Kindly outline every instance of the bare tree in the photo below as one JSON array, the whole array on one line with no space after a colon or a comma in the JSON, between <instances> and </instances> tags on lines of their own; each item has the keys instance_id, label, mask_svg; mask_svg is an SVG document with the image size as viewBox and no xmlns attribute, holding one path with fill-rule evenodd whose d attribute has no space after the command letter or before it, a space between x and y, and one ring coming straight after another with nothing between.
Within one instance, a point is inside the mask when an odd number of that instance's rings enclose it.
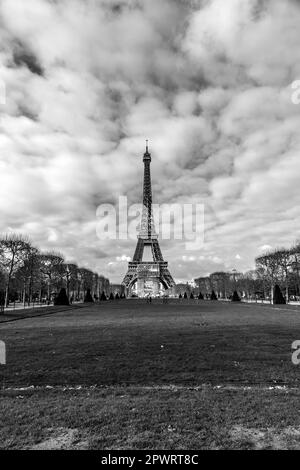
<instances>
[{"instance_id":1,"label":"bare tree","mask_svg":"<svg viewBox=\"0 0 300 470\"><path fill-rule=\"evenodd\" d=\"M98 293L99 299L103 292L107 294L109 289L109 280L102 275L100 275L98 279Z\"/></svg>"},{"instance_id":2,"label":"bare tree","mask_svg":"<svg viewBox=\"0 0 300 470\"><path fill-rule=\"evenodd\" d=\"M66 284L66 289L68 298L70 298L70 293L71 289L74 292L77 287L78 277L78 271L79 269L77 265L73 263L68 263L68 262L62 264L63 277L64 277Z\"/></svg>"},{"instance_id":3,"label":"bare tree","mask_svg":"<svg viewBox=\"0 0 300 470\"><path fill-rule=\"evenodd\" d=\"M93 288L94 274L91 270L84 268L79 268L79 270L82 282L83 296L85 296L87 289L88 289L92 290Z\"/></svg>"},{"instance_id":4,"label":"bare tree","mask_svg":"<svg viewBox=\"0 0 300 470\"><path fill-rule=\"evenodd\" d=\"M230 274L226 272L215 272L210 275L211 282L213 290L218 293L218 297L219 296L226 298L231 287L230 284Z\"/></svg>"},{"instance_id":5,"label":"bare tree","mask_svg":"<svg viewBox=\"0 0 300 470\"><path fill-rule=\"evenodd\" d=\"M255 259L258 270L259 268L264 274L264 278L268 280L270 287L270 298L272 304L273 302L273 298L274 288L275 284L278 279L279 271L279 258L277 255L277 250L267 253Z\"/></svg>"},{"instance_id":6,"label":"bare tree","mask_svg":"<svg viewBox=\"0 0 300 470\"><path fill-rule=\"evenodd\" d=\"M40 254L38 249L32 246L26 255L23 265L17 270L15 275L16 279L22 281L22 289L23 293L22 295L23 299L23 303L25 306L26 298L26 293L28 297L28 305L30 305L32 298L32 288L35 281L37 281L40 276Z\"/></svg>"},{"instance_id":7,"label":"bare tree","mask_svg":"<svg viewBox=\"0 0 300 470\"><path fill-rule=\"evenodd\" d=\"M31 248L31 244L29 240L26 236L19 234L13 234L6 234L0 238L0 260L1 266L6 275L5 292L5 306L7 307L9 304L9 291L12 277L19 268L23 265L26 258Z\"/></svg>"},{"instance_id":8,"label":"bare tree","mask_svg":"<svg viewBox=\"0 0 300 470\"><path fill-rule=\"evenodd\" d=\"M246 273L242 274L240 274L237 280L237 286L239 291L244 293L245 294L247 299L252 298L255 293L255 281L257 276L256 275L256 271L247 271Z\"/></svg>"},{"instance_id":9,"label":"bare tree","mask_svg":"<svg viewBox=\"0 0 300 470\"><path fill-rule=\"evenodd\" d=\"M93 288L92 290L93 296L97 298L100 297L99 294L99 277L98 273L94 273L93 278L94 276L93 283Z\"/></svg>"},{"instance_id":10,"label":"bare tree","mask_svg":"<svg viewBox=\"0 0 300 470\"><path fill-rule=\"evenodd\" d=\"M41 273L45 276L47 285L47 295L48 301L50 301L51 293L51 288L53 284L57 279L62 277L64 259L61 254L53 251L50 251L45 253L41 253L40 256L41 268L40 266Z\"/></svg>"},{"instance_id":11,"label":"bare tree","mask_svg":"<svg viewBox=\"0 0 300 470\"><path fill-rule=\"evenodd\" d=\"M290 249L291 261L291 269L294 274L296 278L296 294L300 295L300 242L298 242Z\"/></svg>"},{"instance_id":12,"label":"bare tree","mask_svg":"<svg viewBox=\"0 0 300 470\"><path fill-rule=\"evenodd\" d=\"M286 301L288 304L289 300L289 278L290 270L292 263L291 250L282 248L275 251L274 254L276 257L279 268L281 272L282 282L283 282L285 286L285 291Z\"/></svg>"},{"instance_id":13,"label":"bare tree","mask_svg":"<svg viewBox=\"0 0 300 470\"><path fill-rule=\"evenodd\" d=\"M213 288L212 283L210 276L205 276L207 277L200 277L196 279L195 280L196 285L198 286L199 292L201 292L205 295L206 295L210 294Z\"/></svg>"}]
</instances>

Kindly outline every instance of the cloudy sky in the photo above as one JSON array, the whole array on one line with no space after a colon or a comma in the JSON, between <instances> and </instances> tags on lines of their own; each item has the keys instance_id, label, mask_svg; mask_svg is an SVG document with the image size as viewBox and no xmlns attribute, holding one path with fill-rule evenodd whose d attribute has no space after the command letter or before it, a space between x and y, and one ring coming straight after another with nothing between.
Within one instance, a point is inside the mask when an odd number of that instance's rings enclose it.
<instances>
[{"instance_id":1,"label":"cloudy sky","mask_svg":"<svg viewBox=\"0 0 300 470\"><path fill-rule=\"evenodd\" d=\"M0 231L26 232L39 248L60 250L68 259L107 275L113 282L119 282L125 273L128 257L133 255L136 241L102 241L96 235L96 208L103 203L117 203L119 195L127 195L131 204L141 202L143 159L145 137L151 142L154 203L200 203L205 205L205 245L198 250L187 251L183 240L162 241L163 253L176 280L190 279L217 270L251 270L256 256L268 247L286 246L300 238L300 105L293 105L291 84L300 77L300 1L291 0L0 0L0 81L6 88L6 104L0 99Z\"/></svg>"}]
</instances>

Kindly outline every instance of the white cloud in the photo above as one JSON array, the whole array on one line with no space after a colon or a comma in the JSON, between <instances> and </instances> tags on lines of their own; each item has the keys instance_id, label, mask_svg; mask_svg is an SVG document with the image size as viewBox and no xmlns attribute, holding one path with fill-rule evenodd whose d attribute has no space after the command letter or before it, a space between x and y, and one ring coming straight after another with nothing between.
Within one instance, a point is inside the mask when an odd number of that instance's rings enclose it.
<instances>
[{"instance_id":1,"label":"white cloud","mask_svg":"<svg viewBox=\"0 0 300 470\"><path fill-rule=\"evenodd\" d=\"M128 262L131 261L131 257L126 255L121 255L123 256L118 256L116 257L116 261L124 261Z\"/></svg>"},{"instance_id":2,"label":"white cloud","mask_svg":"<svg viewBox=\"0 0 300 470\"><path fill-rule=\"evenodd\" d=\"M266 252L270 250L272 250L272 246L267 244L263 245L260 247L259 248L262 252Z\"/></svg>"},{"instance_id":3,"label":"white cloud","mask_svg":"<svg viewBox=\"0 0 300 470\"><path fill-rule=\"evenodd\" d=\"M300 6L298 1L214 0L203 2L146 0L96 1L51 2L43 0L3 0L1 4L0 55L0 77L6 84L6 105L1 104L0 135L0 231L12 230L25 231L41 248L54 248L82 264L110 276L113 281L120 281L135 247L133 241L103 242L96 237L96 207L103 202L114 203L120 194L127 194L131 202L141 202L144 139L149 137L151 147L154 202L165 203L197 202L205 204L205 247L199 252L185 252L185 243L180 241L163 241L162 250L172 272L177 279L189 279L215 270L232 269L237 250L239 254L239 269L250 269L262 246L286 246L299 237L300 201L298 187L300 139L300 107L292 104L290 83L300 78Z\"/></svg>"}]
</instances>

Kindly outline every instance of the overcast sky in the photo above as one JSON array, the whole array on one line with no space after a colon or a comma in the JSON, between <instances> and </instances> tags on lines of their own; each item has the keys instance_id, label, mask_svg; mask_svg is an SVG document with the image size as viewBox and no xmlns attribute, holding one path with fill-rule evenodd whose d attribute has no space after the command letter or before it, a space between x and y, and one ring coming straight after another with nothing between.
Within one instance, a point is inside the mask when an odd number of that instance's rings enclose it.
<instances>
[{"instance_id":1,"label":"overcast sky","mask_svg":"<svg viewBox=\"0 0 300 470\"><path fill-rule=\"evenodd\" d=\"M176 280L190 279L218 270L247 270L253 267L255 257L268 247L288 246L300 237L300 106L291 103L291 83L300 78L300 2L295 0L139 0L2 0L0 22L0 79L6 84L6 104L0 104L0 230L25 232L40 248L60 250L68 259L107 275L113 282L120 282L127 269L127 259L133 255L136 241L100 241L96 234L96 209L99 204L116 202L120 194L129 196L130 202L141 202L143 168L142 159L145 138L150 138L152 158L153 198L155 203L203 203L205 207L205 245L198 251L187 252L183 241L162 242L162 251Z\"/></svg>"}]
</instances>

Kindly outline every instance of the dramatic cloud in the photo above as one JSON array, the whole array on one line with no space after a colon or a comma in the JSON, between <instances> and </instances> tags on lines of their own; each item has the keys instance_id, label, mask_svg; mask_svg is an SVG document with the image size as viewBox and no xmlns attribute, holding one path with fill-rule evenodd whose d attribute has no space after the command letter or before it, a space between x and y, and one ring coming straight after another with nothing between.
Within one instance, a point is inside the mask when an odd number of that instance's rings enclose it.
<instances>
[{"instance_id":1,"label":"dramatic cloud","mask_svg":"<svg viewBox=\"0 0 300 470\"><path fill-rule=\"evenodd\" d=\"M144 140L149 137L151 148L154 203L201 203L205 205L205 245L189 252L182 240L161 241L163 253L169 263L171 272L177 280L189 279L220 269L251 269L256 256L267 246L289 245L299 237L300 219L299 162L300 140L300 107L292 103L292 82L300 78L300 3L295 0L122 0L47 0L2 0L0 7L0 78L6 89L6 104L0 103L0 230L26 232L42 249L55 248L63 252L67 258L103 273L115 282L120 282L135 248L135 240L102 241L97 236L96 208L103 203L117 204L119 195L127 195L130 203L141 203Z\"/></svg>"}]
</instances>

